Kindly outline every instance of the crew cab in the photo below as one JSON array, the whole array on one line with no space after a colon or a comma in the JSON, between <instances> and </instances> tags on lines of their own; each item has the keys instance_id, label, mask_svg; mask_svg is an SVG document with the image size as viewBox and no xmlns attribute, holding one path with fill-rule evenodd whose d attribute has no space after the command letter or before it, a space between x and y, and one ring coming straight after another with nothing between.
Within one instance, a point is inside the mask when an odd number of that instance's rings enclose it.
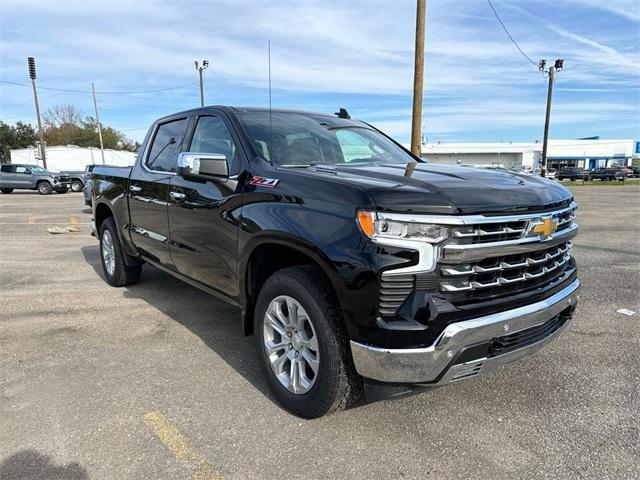
<instances>
[{"instance_id":1,"label":"crew cab","mask_svg":"<svg viewBox=\"0 0 640 480\"><path fill-rule=\"evenodd\" d=\"M117 288L138 282L143 265L152 266L239 307L243 333L255 336L258 359L267 384L282 405L299 416L312 418L368 400L392 397L473 377L538 350L567 327L577 306L580 286L571 243L578 231L572 194L560 184L543 178L507 172L433 164L415 156L376 128L351 118L342 108L338 116L287 110L222 107L204 107L167 116L152 124L133 167L95 167L92 176L93 218L105 280Z\"/></svg>"},{"instance_id":2,"label":"crew cab","mask_svg":"<svg viewBox=\"0 0 640 480\"><path fill-rule=\"evenodd\" d=\"M37 165L19 164L4 164L0 166L0 191L5 194L10 194L16 189L21 189L36 190L41 194L46 195L50 194L54 191L58 193L66 193L70 187L70 179L67 175L51 172Z\"/></svg>"},{"instance_id":3,"label":"crew cab","mask_svg":"<svg viewBox=\"0 0 640 480\"><path fill-rule=\"evenodd\" d=\"M624 181L629 175L627 168L611 167L601 167L603 168L598 168L592 171L590 175L591 179L596 180L607 181L611 181L615 180Z\"/></svg>"}]
</instances>

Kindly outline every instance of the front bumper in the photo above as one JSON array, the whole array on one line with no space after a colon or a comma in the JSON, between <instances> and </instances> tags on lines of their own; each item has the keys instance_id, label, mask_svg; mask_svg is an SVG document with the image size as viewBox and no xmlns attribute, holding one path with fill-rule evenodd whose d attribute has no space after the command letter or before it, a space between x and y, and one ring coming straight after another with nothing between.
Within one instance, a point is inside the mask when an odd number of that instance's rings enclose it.
<instances>
[{"instance_id":1,"label":"front bumper","mask_svg":"<svg viewBox=\"0 0 640 480\"><path fill-rule=\"evenodd\" d=\"M404 349L391 349L369 346L351 340L351 350L357 372L365 378L381 382L421 384L428 386L438 386L492 370L501 365L515 360L534 352L555 338L569 323L571 314L579 300L580 281L576 280L567 287L546 299L526 306L448 325L432 346L424 348ZM495 344L512 345L511 349L496 348ZM513 335L522 332L519 338Z\"/></svg>"}]
</instances>

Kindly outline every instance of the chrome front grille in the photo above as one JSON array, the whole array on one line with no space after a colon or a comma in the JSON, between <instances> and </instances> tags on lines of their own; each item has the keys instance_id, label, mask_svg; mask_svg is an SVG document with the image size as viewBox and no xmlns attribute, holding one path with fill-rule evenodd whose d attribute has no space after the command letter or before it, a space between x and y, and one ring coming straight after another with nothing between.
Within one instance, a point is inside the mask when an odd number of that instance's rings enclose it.
<instances>
[{"instance_id":1,"label":"chrome front grille","mask_svg":"<svg viewBox=\"0 0 640 480\"><path fill-rule=\"evenodd\" d=\"M441 264L440 271L442 278L440 285L440 292L461 292L515 284L520 282L524 284L528 281L538 279L547 274L564 269L570 261L572 242L567 242L557 246L523 254L495 257L478 262L452 265Z\"/></svg>"},{"instance_id":2,"label":"chrome front grille","mask_svg":"<svg viewBox=\"0 0 640 480\"><path fill-rule=\"evenodd\" d=\"M380 277L378 311L380 316L387 317L395 315L415 289L433 293L433 301L449 303L458 306L477 303L535 290L560 283L575 276L575 263L571 255L572 241L579 229L574 220L577 204L573 202L543 213L501 216L469 215L462 216L426 215L413 217L411 221L444 225L450 229L449 238L436 246L435 270L417 270L406 274L387 269Z\"/></svg>"}]
</instances>

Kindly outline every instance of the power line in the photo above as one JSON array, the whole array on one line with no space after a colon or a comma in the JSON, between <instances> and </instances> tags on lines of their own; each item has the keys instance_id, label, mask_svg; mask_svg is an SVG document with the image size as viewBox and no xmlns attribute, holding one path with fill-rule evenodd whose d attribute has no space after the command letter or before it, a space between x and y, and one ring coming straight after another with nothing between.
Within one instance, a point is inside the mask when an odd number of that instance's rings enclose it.
<instances>
[{"instance_id":1,"label":"power line","mask_svg":"<svg viewBox=\"0 0 640 480\"><path fill-rule=\"evenodd\" d=\"M496 18L510 39L516 47L521 54L531 63L538 68L538 63L531 59L521 48L511 34L499 16L492 3L491 0L487 0L487 1L493 12Z\"/></svg>"},{"instance_id":2,"label":"power line","mask_svg":"<svg viewBox=\"0 0 640 480\"><path fill-rule=\"evenodd\" d=\"M98 91L95 93L104 94L109 94L113 95L124 94L136 94L153 93L190 87L198 84L198 82L192 82L192 83L176 86L157 89L141 91Z\"/></svg>"},{"instance_id":3,"label":"power line","mask_svg":"<svg viewBox=\"0 0 640 480\"><path fill-rule=\"evenodd\" d=\"M150 90L130 91L97 91L96 93L102 94L117 95L138 94L153 93L189 87L197 84L197 82L187 84ZM64 88L45 87L39 86L38 89L63 92L92 94L92 90L63 89ZM2 80L0 80L0 83L2 83L16 86L31 87L30 85L21 83Z\"/></svg>"}]
</instances>

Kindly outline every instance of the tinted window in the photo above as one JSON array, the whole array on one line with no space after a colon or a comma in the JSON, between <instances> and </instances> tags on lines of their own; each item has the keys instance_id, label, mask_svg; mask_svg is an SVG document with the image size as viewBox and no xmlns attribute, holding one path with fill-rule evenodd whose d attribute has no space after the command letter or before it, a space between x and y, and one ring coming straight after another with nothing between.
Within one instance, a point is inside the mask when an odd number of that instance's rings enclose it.
<instances>
[{"instance_id":1,"label":"tinted window","mask_svg":"<svg viewBox=\"0 0 640 480\"><path fill-rule=\"evenodd\" d=\"M159 126L155 135L146 163L149 168L153 170L168 172L176 172L177 154L184 137L187 122L186 118L166 123Z\"/></svg>"},{"instance_id":2,"label":"tinted window","mask_svg":"<svg viewBox=\"0 0 640 480\"><path fill-rule=\"evenodd\" d=\"M0 167L0 171L7 173L11 173L12 171L12 165L3 165Z\"/></svg>"},{"instance_id":3,"label":"tinted window","mask_svg":"<svg viewBox=\"0 0 640 480\"><path fill-rule=\"evenodd\" d=\"M361 165L385 163L412 163L416 161L405 151L383 135L364 124L356 121L312 114L277 112L245 111L237 114L244 126L257 152L264 157L277 164L283 165L340 164Z\"/></svg>"},{"instance_id":4,"label":"tinted window","mask_svg":"<svg viewBox=\"0 0 640 480\"><path fill-rule=\"evenodd\" d=\"M223 120L218 117L211 116L199 117L193 136L189 150L190 152L211 153L216 153L225 155L229 164L229 170L232 174L237 173L239 162L237 158L238 153L236 146L230 133Z\"/></svg>"}]
</instances>

